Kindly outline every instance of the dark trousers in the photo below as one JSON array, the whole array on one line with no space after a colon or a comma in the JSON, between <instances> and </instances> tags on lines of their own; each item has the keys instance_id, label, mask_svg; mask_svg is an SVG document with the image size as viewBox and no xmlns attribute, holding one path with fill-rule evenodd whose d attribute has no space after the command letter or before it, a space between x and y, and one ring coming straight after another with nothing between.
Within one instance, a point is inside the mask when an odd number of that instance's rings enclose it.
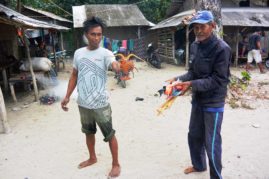
<instances>
[{"instance_id":1,"label":"dark trousers","mask_svg":"<svg viewBox=\"0 0 269 179\"><path fill-rule=\"evenodd\" d=\"M209 160L210 172L210 179L222 179L221 173L222 167L221 160L222 154L222 150L221 146L222 142L220 131L221 133L221 126L223 118L223 107L219 108L213 108L203 107L197 104L193 104L192 107L190 122L189 126L188 141L190 152L193 167L197 170L200 171L206 170L206 157L205 152L206 152Z\"/></svg>"}]
</instances>

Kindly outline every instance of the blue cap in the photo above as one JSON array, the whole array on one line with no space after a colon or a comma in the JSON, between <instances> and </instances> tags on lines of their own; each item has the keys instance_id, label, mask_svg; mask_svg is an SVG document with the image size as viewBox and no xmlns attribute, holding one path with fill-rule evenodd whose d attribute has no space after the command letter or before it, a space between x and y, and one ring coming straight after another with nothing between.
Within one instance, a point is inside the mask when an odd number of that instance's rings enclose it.
<instances>
[{"instance_id":1,"label":"blue cap","mask_svg":"<svg viewBox=\"0 0 269 179\"><path fill-rule=\"evenodd\" d=\"M205 24L211 21L214 21L214 19L213 15L211 11L204 10L202 11L198 11L190 21L190 25L194 23Z\"/></svg>"}]
</instances>

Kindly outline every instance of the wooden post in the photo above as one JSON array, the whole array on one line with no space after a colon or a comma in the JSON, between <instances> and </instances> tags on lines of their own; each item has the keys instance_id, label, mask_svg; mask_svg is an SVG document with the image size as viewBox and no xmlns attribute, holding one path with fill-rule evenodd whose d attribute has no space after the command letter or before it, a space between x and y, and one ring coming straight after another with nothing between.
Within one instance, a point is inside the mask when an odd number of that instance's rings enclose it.
<instances>
[{"instance_id":1,"label":"wooden post","mask_svg":"<svg viewBox=\"0 0 269 179\"><path fill-rule=\"evenodd\" d=\"M138 30L138 34L137 32L138 38L139 40L141 37L141 27L139 25Z\"/></svg>"},{"instance_id":2,"label":"wooden post","mask_svg":"<svg viewBox=\"0 0 269 179\"><path fill-rule=\"evenodd\" d=\"M55 43L54 39L55 41L54 36L54 32L52 32L52 42L53 46L54 60L55 60L54 63L55 61L56 72L60 71L59 70L59 66L58 59L56 57Z\"/></svg>"},{"instance_id":3,"label":"wooden post","mask_svg":"<svg viewBox=\"0 0 269 179\"><path fill-rule=\"evenodd\" d=\"M0 133L9 133L11 131L7 120L7 114L4 100L1 88L1 85L0 88Z\"/></svg>"},{"instance_id":4,"label":"wooden post","mask_svg":"<svg viewBox=\"0 0 269 179\"><path fill-rule=\"evenodd\" d=\"M189 64L189 25L186 25L185 29L186 27L186 40L185 55L185 69L188 70Z\"/></svg>"},{"instance_id":5,"label":"wooden post","mask_svg":"<svg viewBox=\"0 0 269 179\"><path fill-rule=\"evenodd\" d=\"M165 34L164 41L165 39L164 43L165 47L164 45L165 51L165 56L168 57L169 57L168 50L168 43L167 39L169 36L168 32L169 33L168 31L163 30L162 33Z\"/></svg>"},{"instance_id":6,"label":"wooden post","mask_svg":"<svg viewBox=\"0 0 269 179\"><path fill-rule=\"evenodd\" d=\"M8 90L8 81L7 77L6 70L4 67L2 70L3 81L4 83L4 90L6 94Z\"/></svg>"},{"instance_id":7,"label":"wooden post","mask_svg":"<svg viewBox=\"0 0 269 179\"><path fill-rule=\"evenodd\" d=\"M25 30L24 28L23 34L23 38L25 43L27 58L28 58L30 71L32 77L34 89L35 97L35 101L39 100L38 99L38 90L37 86L36 79L33 69L32 62L31 58L30 53L29 47L27 43L27 39L24 32Z\"/></svg>"},{"instance_id":8,"label":"wooden post","mask_svg":"<svg viewBox=\"0 0 269 179\"><path fill-rule=\"evenodd\" d=\"M237 69L238 63L238 53L239 39L239 27L236 27L236 51L235 62L235 66Z\"/></svg>"},{"instance_id":9,"label":"wooden post","mask_svg":"<svg viewBox=\"0 0 269 179\"><path fill-rule=\"evenodd\" d=\"M64 49L63 36L62 32L60 32L60 36L61 46L61 51L65 50Z\"/></svg>"},{"instance_id":10,"label":"wooden post","mask_svg":"<svg viewBox=\"0 0 269 179\"><path fill-rule=\"evenodd\" d=\"M14 88L14 84L12 83L8 84L10 85L10 89L12 97L15 103L17 103L17 100Z\"/></svg>"},{"instance_id":11,"label":"wooden post","mask_svg":"<svg viewBox=\"0 0 269 179\"><path fill-rule=\"evenodd\" d=\"M172 32L172 42L171 40L172 48L172 57L174 61L176 61L175 54L175 34L173 30Z\"/></svg>"}]
</instances>

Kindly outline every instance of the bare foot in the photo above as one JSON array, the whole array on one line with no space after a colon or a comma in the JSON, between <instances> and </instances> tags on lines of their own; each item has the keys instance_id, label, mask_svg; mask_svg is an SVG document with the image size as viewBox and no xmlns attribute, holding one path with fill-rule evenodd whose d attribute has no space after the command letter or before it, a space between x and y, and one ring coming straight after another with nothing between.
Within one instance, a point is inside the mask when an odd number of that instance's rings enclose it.
<instances>
[{"instance_id":1,"label":"bare foot","mask_svg":"<svg viewBox=\"0 0 269 179\"><path fill-rule=\"evenodd\" d=\"M97 162L97 159L89 159L87 160L82 162L78 165L78 169L81 169L86 167L92 165Z\"/></svg>"},{"instance_id":2,"label":"bare foot","mask_svg":"<svg viewBox=\"0 0 269 179\"><path fill-rule=\"evenodd\" d=\"M202 172L206 170L200 171L197 170L192 166L188 167L184 170L185 175L186 174L187 174L195 172Z\"/></svg>"},{"instance_id":3,"label":"bare foot","mask_svg":"<svg viewBox=\"0 0 269 179\"><path fill-rule=\"evenodd\" d=\"M109 177L118 177L120 175L121 169L120 165L113 165L111 170L109 174Z\"/></svg>"}]
</instances>

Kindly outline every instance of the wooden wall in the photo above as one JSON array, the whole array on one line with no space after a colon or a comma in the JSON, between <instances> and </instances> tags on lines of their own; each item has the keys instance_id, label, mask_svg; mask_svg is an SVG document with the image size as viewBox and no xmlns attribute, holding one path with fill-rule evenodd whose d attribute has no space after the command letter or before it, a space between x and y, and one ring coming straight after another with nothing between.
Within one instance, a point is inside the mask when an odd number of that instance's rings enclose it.
<instances>
[{"instance_id":1,"label":"wooden wall","mask_svg":"<svg viewBox=\"0 0 269 179\"><path fill-rule=\"evenodd\" d=\"M18 57L18 44L17 40L16 29L12 26L4 24L0 24L0 48L3 48L0 50L3 50L9 55L13 54L17 59Z\"/></svg>"},{"instance_id":2,"label":"wooden wall","mask_svg":"<svg viewBox=\"0 0 269 179\"><path fill-rule=\"evenodd\" d=\"M168 28L166 28L158 30L158 46L159 54L162 60L168 63L175 63L175 49L174 36L174 32L172 31Z\"/></svg>"}]
</instances>

